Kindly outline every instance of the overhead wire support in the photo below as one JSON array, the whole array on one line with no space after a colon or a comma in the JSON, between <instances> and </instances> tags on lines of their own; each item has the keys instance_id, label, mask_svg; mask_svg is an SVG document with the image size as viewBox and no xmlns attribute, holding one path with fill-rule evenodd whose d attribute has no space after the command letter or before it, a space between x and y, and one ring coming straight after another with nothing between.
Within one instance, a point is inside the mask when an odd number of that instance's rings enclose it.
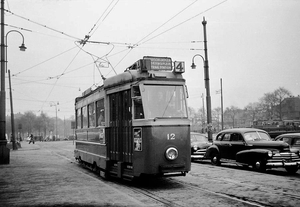
<instances>
[{"instance_id":1,"label":"overhead wire support","mask_svg":"<svg viewBox=\"0 0 300 207\"><path fill-rule=\"evenodd\" d=\"M82 48L84 46L89 39L91 37L89 35L85 35L85 38L84 39L80 41L80 45L82 45Z\"/></svg>"}]
</instances>

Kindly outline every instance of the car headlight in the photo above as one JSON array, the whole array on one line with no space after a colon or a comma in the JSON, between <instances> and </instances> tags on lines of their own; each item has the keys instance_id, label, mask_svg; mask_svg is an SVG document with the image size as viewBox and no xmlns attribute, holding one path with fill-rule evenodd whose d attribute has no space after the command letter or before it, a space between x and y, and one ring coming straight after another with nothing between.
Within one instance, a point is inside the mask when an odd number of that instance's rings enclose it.
<instances>
[{"instance_id":1,"label":"car headlight","mask_svg":"<svg viewBox=\"0 0 300 207\"><path fill-rule=\"evenodd\" d=\"M195 151L199 148L198 147L197 145L194 145L193 148Z\"/></svg>"},{"instance_id":2,"label":"car headlight","mask_svg":"<svg viewBox=\"0 0 300 207\"><path fill-rule=\"evenodd\" d=\"M178 150L176 148L172 147L171 147L167 149L165 153L166 158L169 160L175 160L178 156Z\"/></svg>"},{"instance_id":3,"label":"car headlight","mask_svg":"<svg viewBox=\"0 0 300 207\"><path fill-rule=\"evenodd\" d=\"M273 152L272 151L268 151L268 156L271 157L273 156Z\"/></svg>"}]
</instances>

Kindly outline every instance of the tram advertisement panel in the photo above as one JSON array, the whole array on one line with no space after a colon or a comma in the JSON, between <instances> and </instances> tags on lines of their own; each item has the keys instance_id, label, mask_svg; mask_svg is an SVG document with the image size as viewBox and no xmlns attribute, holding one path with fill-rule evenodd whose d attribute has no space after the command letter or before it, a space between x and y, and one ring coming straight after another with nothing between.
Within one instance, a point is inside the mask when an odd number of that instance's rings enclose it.
<instances>
[{"instance_id":1,"label":"tram advertisement panel","mask_svg":"<svg viewBox=\"0 0 300 207\"><path fill-rule=\"evenodd\" d=\"M142 129L140 128L135 128L133 129L134 133L134 150L137 151L142 151Z\"/></svg>"}]
</instances>

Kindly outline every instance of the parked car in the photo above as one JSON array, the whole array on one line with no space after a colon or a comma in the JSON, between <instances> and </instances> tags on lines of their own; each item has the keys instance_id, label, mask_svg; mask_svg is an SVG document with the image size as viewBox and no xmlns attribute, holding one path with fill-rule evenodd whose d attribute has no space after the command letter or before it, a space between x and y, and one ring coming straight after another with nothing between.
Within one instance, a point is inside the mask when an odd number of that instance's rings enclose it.
<instances>
[{"instance_id":1,"label":"parked car","mask_svg":"<svg viewBox=\"0 0 300 207\"><path fill-rule=\"evenodd\" d=\"M213 144L209 142L207 136L203 134L194 132L191 132L191 159L192 161L198 159L202 159L206 158L205 156L207 148Z\"/></svg>"},{"instance_id":2,"label":"parked car","mask_svg":"<svg viewBox=\"0 0 300 207\"><path fill-rule=\"evenodd\" d=\"M250 166L259 171L264 171L271 168L285 168L288 173L295 173L298 171L300 164L300 157L299 150L291 150L288 143L281 141L272 141L268 133L263 130L252 128L235 128L221 131L218 134L212 145L207 149L206 156L211 159L212 164L219 165L223 162L228 162L246 166Z\"/></svg>"},{"instance_id":3,"label":"parked car","mask_svg":"<svg viewBox=\"0 0 300 207\"><path fill-rule=\"evenodd\" d=\"M292 148L296 148L300 150L300 133L288 133L286 134L282 134L278 136L273 140L278 141L283 141L289 144Z\"/></svg>"}]
</instances>

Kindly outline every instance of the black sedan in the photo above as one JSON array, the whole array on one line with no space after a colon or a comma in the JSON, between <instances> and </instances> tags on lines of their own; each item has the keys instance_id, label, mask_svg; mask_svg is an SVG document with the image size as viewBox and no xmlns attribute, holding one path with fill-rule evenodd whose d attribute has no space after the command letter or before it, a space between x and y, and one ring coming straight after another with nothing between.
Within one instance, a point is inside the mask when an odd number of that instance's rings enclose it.
<instances>
[{"instance_id":1,"label":"black sedan","mask_svg":"<svg viewBox=\"0 0 300 207\"><path fill-rule=\"evenodd\" d=\"M211 159L212 164L219 165L223 162L233 163L245 166L250 166L259 171L264 171L269 168L285 168L288 173L296 173L300 166L300 151L296 149L291 150L289 144L282 141L272 141L268 133L263 130L252 128L236 128L234 129L229 129L219 132L212 145L207 149L206 156Z\"/></svg>"},{"instance_id":2,"label":"black sedan","mask_svg":"<svg viewBox=\"0 0 300 207\"><path fill-rule=\"evenodd\" d=\"M288 133L286 134L282 134L278 136L273 140L278 141L283 141L289 144L292 148L296 148L300 150L300 133Z\"/></svg>"},{"instance_id":3,"label":"black sedan","mask_svg":"<svg viewBox=\"0 0 300 207\"><path fill-rule=\"evenodd\" d=\"M191 132L191 159L192 161L198 159L202 159L206 158L205 153L206 155L206 150L208 147L212 145L213 144L209 142L207 136L203 134L194 132Z\"/></svg>"}]
</instances>

